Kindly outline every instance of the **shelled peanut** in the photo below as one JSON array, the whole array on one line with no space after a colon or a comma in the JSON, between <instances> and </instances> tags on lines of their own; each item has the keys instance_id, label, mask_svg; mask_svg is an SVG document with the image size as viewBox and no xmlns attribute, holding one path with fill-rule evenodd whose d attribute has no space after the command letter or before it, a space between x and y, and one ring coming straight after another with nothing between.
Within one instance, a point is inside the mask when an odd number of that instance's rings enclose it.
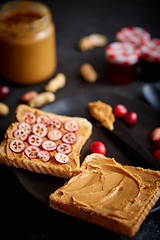
<instances>
[{"instance_id":1,"label":"shelled peanut","mask_svg":"<svg viewBox=\"0 0 160 240\"><path fill-rule=\"evenodd\" d=\"M98 74L95 70L92 65L88 63L83 63L85 64L82 64L80 68L80 72L84 80L89 83L92 83L96 81L98 77Z\"/></svg>"},{"instance_id":2,"label":"shelled peanut","mask_svg":"<svg viewBox=\"0 0 160 240\"><path fill-rule=\"evenodd\" d=\"M45 87L44 87L46 91L54 93L55 92L59 89L65 86L66 82L66 78L64 74L62 73L58 73L55 78L51 79Z\"/></svg>"},{"instance_id":3,"label":"shelled peanut","mask_svg":"<svg viewBox=\"0 0 160 240\"><path fill-rule=\"evenodd\" d=\"M90 50L96 47L102 47L106 45L108 41L108 39L105 35L101 34L93 33L95 34L92 34L88 36L86 36L80 39L78 43L78 47L81 51L85 51Z\"/></svg>"},{"instance_id":4,"label":"shelled peanut","mask_svg":"<svg viewBox=\"0 0 160 240\"><path fill-rule=\"evenodd\" d=\"M9 107L5 104L1 102L0 103L0 116L4 116L8 115L9 111Z\"/></svg>"}]
</instances>

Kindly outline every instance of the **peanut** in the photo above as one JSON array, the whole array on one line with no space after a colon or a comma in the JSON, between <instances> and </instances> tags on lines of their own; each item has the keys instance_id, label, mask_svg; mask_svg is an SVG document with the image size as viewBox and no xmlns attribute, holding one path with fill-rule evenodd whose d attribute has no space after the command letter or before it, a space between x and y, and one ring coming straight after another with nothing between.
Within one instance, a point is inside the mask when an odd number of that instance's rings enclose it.
<instances>
[{"instance_id":1,"label":"peanut","mask_svg":"<svg viewBox=\"0 0 160 240\"><path fill-rule=\"evenodd\" d=\"M1 102L0 103L0 116L3 116L8 115L9 111L9 107L5 104Z\"/></svg>"},{"instance_id":2,"label":"peanut","mask_svg":"<svg viewBox=\"0 0 160 240\"><path fill-rule=\"evenodd\" d=\"M28 102L39 93L35 92L37 91L30 91L25 93L21 96L20 100L23 102L27 102L26 103Z\"/></svg>"},{"instance_id":3,"label":"peanut","mask_svg":"<svg viewBox=\"0 0 160 240\"><path fill-rule=\"evenodd\" d=\"M150 135L152 141L156 141L160 140L160 127L155 128L152 132L151 135L151 137Z\"/></svg>"},{"instance_id":4,"label":"peanut","mask_svg":"<svg viewBox=\"0 0 160 240\"><path fill-rule=\"evenodd\" d=\"M98 74L92 66L91 64L85 63L83 64L82 64L80 68L80 72L84 80L89 83L92 83L96 81L98 77Z\"/></svg>"},{"instance_id":5,"label":"peanut","mask_svg":"<svg viewBox=\"0 0 160 240\"><path fill-rule=\"evenodd\" d=\"M37 95L28 102L29 106L34 107L41 107L46 104L51 102L55 101L55 95L53 93L49 92L43 92Z\"/></svg>"},{"instance_id":6,"label":"peanut","mask_svg":"<svg viewBox=\"0 0 160 240\"><path fill-rule=\"evenodd\" d=\"M92 34L88 36L86 36L79 40L81 41L78 42L78 46L81 51L85 51L90 50L96 47L102 47L106 45L108 41L107 37L106 36L101 34L95 34L97 33L93 34Z\"/></svg>"},{"instance_id":7,"label":"peanut","mask_svg":"<svg viewBox=\"0 0 160 240\"><path fill-rule=\"evenodd\" d=\"M59 89L65 86L66 82L66 78L64 74L62 73L58 73L60 74L57 74L55 78L51 79L47 85L45 86L45 90L53 93L57 91Z\"/></svg>"}]
</instances>

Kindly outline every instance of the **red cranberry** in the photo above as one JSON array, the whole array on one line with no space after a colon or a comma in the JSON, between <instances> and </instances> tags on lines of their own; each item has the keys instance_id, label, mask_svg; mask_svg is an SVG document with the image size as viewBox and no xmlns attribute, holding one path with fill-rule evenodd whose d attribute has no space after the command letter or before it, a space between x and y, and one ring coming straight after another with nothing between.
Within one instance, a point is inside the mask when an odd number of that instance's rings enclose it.
<instances>
[{"instance_id":1,"label":"red cranberry","mask_svg":"<svg viewBox=\"0 0 160 240\"><path fill-rule=\"evenodd\" d=\"M94 141L91 145L90 149L92 153L98 153L104 155L106 154L106 148L104 144L102 142L98 141Z\"/></svg>"},{"instance_id":2,"label":"red cranberry","mask_svg":"<svg viewBox=\"0 0 160 240\"><path fill-rule=\"evenodd\" d=\"M113 112L116 117L119 118L124 117L128 111L127 110L127 109L124 105L120 104L116 105L113 109Z\"/></svg>"},{"instance_id":3,"label":"red cranberry","mask_svg":"<svg viewBox=\"0 0 160 240\"><path fill-rule=\"evenodd\" d=\"M3 100L1 99L6 99L10 94L11 90L9 89L11 88L5 85L0 85L0 99Z\"/></svg>"},{"instance_id":4,"label":"red cranberry","mask_svg":"<svg viewBox=\"0 0 160 240\"><path fill-rule=\"evenodd\" d=\"M158 150L154 150L153 154L156 159L160 162L160 149L156 149Z\"/></svg>"},{"instance_id":5,"label":"red cranberry","mask_svg":"<svg viewBox=\"0 0 160 240\"><path fill-rule=\"evenodd\" d=\"M126 114L123 119L124 122L129 126L130 126L136 123L138 119L137 113L135 112L130 112L126 113Z\"/></svg>"}]
</instances>

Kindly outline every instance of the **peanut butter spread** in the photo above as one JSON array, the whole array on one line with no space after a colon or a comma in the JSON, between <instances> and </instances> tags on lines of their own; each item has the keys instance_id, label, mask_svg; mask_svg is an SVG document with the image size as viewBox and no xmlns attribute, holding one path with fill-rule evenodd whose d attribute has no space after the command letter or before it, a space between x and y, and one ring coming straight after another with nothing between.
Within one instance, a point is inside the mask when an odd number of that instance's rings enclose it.
<instances>
[{"instance_id":1,"label":"peanut butter spread","mask_svg":"<svg viewBox=\"0 0 160 240\"><path fill-rule=\"evenodd\" d=\"M66 204L72 204L84 209L95 212L103 216L108 216L113 218L119 221L123 221L129 225L132 224L131 220L137 221L140 216L145 208L147 209L148 205L156 195L158 191L160 196L160 173L155 171L138 168L127 166L123 166L115 161L115 159L107 158L99 154L92 154L87 156L82 165L80 169L81 173L73 178L65 185L54 193L53 197Z\"/></svg>"},{"instance_id":2,"label":"peanut butter spread","mask_svg":"<svg viewBox=\"0 0 160 240\"><path fill-rule=\"evenodd\" d=\"M114 127L113 124L115 120L115 117L113 113L112 112L112 107L109 105L105 103L104 103L99 100L99 101L94 102L90 102L89 105L89 110L91 114L96 120L100 121L101 124L106 128L110 130L113 130Z\"/></svg>"}]
</instances>

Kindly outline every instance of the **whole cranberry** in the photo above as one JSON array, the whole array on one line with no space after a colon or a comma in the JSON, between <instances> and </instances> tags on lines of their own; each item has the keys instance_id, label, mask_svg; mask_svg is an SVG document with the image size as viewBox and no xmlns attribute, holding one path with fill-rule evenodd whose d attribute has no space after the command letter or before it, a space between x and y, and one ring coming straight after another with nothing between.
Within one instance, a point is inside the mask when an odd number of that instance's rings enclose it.
<instances>
[{"instance_id":1,"label":"whole cranberry","mask_svg":"<svg viewBox=\"0 0 160 240\"><path fill-rule=\"evenodd\" d=\"M158 150L154 150L153 154L156 159L160 162L160 149L156 149Z\"/></svg>"},{"instance_id":2,"label":"whole cranberry","mask_svg":"<svg viewBox=\"0 0 160 240\"><path fill-rule=\"evenodd\" d=\"M160 149L160 140L156 141L154 143L154 148L156 149Z\"/></svg>"},{"instance_id":3,"label":"whole cranberry","mask_svg":"<svg viewBox=\"0 0 160 240\"><path fill-rule=\"evenodd\" d=\"M5 99L9 96L11 91L10 87L9 87L5 85L0 85L0 98L1 100Z\"/></svg>"},{"instance_id":4,"label":"whole cranberry","mask_svg":"<svg viewBox=\"0 0 160 240\"><path fill-rule=\"evenodd\" d=\"M94 141L91 145L90 149L91 151L91 153L98 153L104 155L106 154L106 148L104 144L102 142L98 141Z\"/></svg>"},{"instance_id":5,"label":"whole cranberry","mask_svg":"<svg viewBox=\"0 0 160 240\"><path fill-rule=\"evenodd\" d=\"M128 111L127 110L127 109L124 105L120 104L117 105L113 108L113 112L115 116L115 117L120 118L124 117Z\"/></svg>"},{"instance_id":6,"label":"whole cranberry","mask_svg":"<svg viewBox=\"0 0 160 240\"><path fill-rule=\"evenodd\" d=\"M137 113L135 112L130 112L126 113L126 114L123 119L124 122L129 126L130 126L136 123L138 119Z\"/></svg>"}]
</instances>

